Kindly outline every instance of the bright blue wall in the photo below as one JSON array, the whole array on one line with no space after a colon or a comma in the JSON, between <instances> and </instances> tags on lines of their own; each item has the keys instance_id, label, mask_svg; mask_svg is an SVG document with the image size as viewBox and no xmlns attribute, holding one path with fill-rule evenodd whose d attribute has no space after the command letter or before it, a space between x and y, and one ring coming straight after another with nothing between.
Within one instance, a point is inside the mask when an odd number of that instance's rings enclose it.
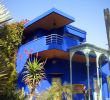
<instances>
[{"instance_id":1,"label":"bright blue wall","mask_svg":"<svg viewBox=\"0 0 110 100\"><path fill-rule=\"evenodd\" d=\"M110 91L108 91L108 83L107 85L108 81L107 83L107 77L110 76L110 71L108 63L107 63L102 67L102 71L104 74L105 78L103 79L104 81L104 83L102 87L103 91L103 97L105 100L108 96L110 99Z\"/></svg>"},{"instance_id":2,"label":"bright blue wall","mask_svg":"<svg viewBox=\"0 0 110 100\"><path fill-rule=\"evenodd\" d=\"M72 38L65 36L63 37L63 41L61 45L59 44L51 43L50 45L46 45L46 38L47 37L43 36L39 38L31 41L20 46L18 51L17 60L17 68L16 66L18 74L21 70L22 72L22 68L23 68L25 63L26 63L27 58L28 60L28 54L30 53L34 54L33 53L41 52L45 50L58 49L59 50L68 51L68 47L69 48L72 46L78 45L80 43L76 40L75 40ZM26 50L27 52L28 53L25 52Z\"/></svg>"},{"instance_id":3,"label":"bright blue wall","mask_svg":"<svg viewBox=\"0 0 110 100\"><path fill-rule=\"evenodd\" d=\"M69 84L70 82L70 71L69 60L65 60L57 58L51 58L53 59L48 59L44 68L45 68L46 78L46 80L42 82L41 81L40 87L37 87L37 88L39 91L40 92L43 90L45 90L50 87L51 83L52 77L56 77L55 75L51 75L50 73L61 73L61 75L58 75L56 76L61 78L62 82L62 84ZM71 63L73 64L72 68L73 76L72 75L73 79L72 77L73 81L73 84L85 84L86 86L86 88L88 88L87 85L87 70L86 65L85 63L81 63L73 61L75 62ZM94 76L96 73L96 71L94 69L97 67L93 65L95 64L93 63L92 62L90 69L91 86L91 87L94 91L93 84L93 80ZM81 100L83 99L83 95L81 94L76 94L78 95L74 95L75 100ZM22 78L22 76L19 80L19 82L18 82L21 87L24 86L25 88L25 91L29 91L27 90L26 89L27 87L21 82L20 82ZM53 63L53 61L56 61L56 63Z\"/></svg>"},{"instance_id":4,"label":"bright blue wall","mask_svg":"<svg viewBox=\"0 0 110 100\"><path fill-rule=\"evenodd\" d=\"M67 60L56 58L51 58L53 59L48 59L46 63L45 68L46 77L47 77L45 81L41 82L39 87L36 88L40 91L38 92L40 92L44 90L45 90L51 86L51 83L52 77L56 77L54 76L49 74L52 73L62 73L62 74L58 76L61 77L62 83L62 84L66 84L70 83L70 69L69 60ZM86 88L88 88L87 85L87 70L86 65L87 64L83 63L75 62L75 61L71 64L73 65L72 67L73 77L72 75L73 79L72 77L73 81L73 84L85 84L86 86ZM93 91L91 92L94 92L94 89L93 80L96 76L96 65L95 63L91 63L90 66L90 79L91 87ZM105 73L103 76L103 88L102 86L103 92L103 98L104 98L108 97L108 93L106 80ZM20 87L24 86L25 90L25 91L29 92L29 90L28 90L26 85L25 87L25 84L21 82L22 77L23 76L19 77L18 83ZM74 95L75 100L81 100L83 99L83 95L81 94L76 94L78 95ZM55 61L57 62L53 64L52 62ZM105 67L106 69L106 66L103 66L103 68Z\"/></svg>"},{"instance_id":5,"label":"bright blue wall","mask_svg":"<svg viewBox=\"0 0 110 100\"><path fill-rule=\"evenodd\" d=\"M24 42L19 48L17 56L16 68L19 76L18 79L18 84L20 88L23 87L24 87L26 92L30 92L29 91L27 87L22 81L22 72L25 64L26 64L28 57L29 59L29 54L33 54L45 51L46 50L61 50L69 53L68 50L70 47L78 45L82 42L86 41L86 32L74 27L70 26L66 25L68 26L61 27L61 28L48 31L46 30L40 29L26 35L25 34L25 38L26 38ZM67 60L56 58L51 58L53 59L48 59L46 64L45 66L45 70L47 79L43 81L39 84L42 84L38 87L37 88L40 92L43 90L45 90L51 86L51 80L53 76L48 73L61 73L60 78L61 76L62 84L65 84L70 83L70 68L69 59ZM72 64L73 80L73 84L85 84L87 88L87 71L86 64L77 62L74 61ZM102 78L103 84L102 82L103 95L104 100L109 95L108 93L108 89L106 77L110 74L108 67L108 65L106 65L102 67L102 74L100 75L104 76ZM63 40L62 44L52 43L48 45L46 43L46 36L50 34L58 34L62 36L63 36ZM93 80L96 76L96 64L94 63L90 63L90 79L91 87L94 93L94 89ZM74 95L75 100L81 100L84 98L81 93L77 95ZM56 62L54 65L52 62L54 59ZM37 39L35 39L35 36L37 36Z\"/></svg>"}]
</instances>

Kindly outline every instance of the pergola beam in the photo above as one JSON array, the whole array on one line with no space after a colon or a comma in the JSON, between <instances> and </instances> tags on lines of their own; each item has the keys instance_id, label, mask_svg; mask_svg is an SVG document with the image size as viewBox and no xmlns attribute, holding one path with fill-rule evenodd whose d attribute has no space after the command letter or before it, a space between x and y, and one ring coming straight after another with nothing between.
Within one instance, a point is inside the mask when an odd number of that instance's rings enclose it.
<instances>
[{"instance_id":1,"label":"pergola beam","mask_svg":"<svg viewBox=\"0 0 110 100\"><path fill-rule=\"evenodd\" d=\"M110 51L110 13L108 8L106 9L104 9L104 15L106 28L107 34L108 43L109 49Z\"/></svg>"},{"instance_id":2,"label":"pergola beam","mask_svg":"<svg viewBox=\"0 0 110 100\"><path fill-rule=\"evenodd\" d=\"M108 56L109 60L109 70L110 68L110 13L108 8L106 9L104 9L104 15L106 28L107 35L108 43L108 48L109 52Z\"/></svg>"}]
</instances>

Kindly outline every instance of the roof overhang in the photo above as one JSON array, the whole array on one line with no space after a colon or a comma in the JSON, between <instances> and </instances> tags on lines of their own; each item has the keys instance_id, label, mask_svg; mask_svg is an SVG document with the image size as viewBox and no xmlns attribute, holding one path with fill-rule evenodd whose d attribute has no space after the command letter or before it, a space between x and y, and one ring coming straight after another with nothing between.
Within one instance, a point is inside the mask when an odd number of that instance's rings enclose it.
<instances>
[{"instance_id":1,"label":"roof overhang","mask_svg":"<svg viewBox=\"0 0 110 100\"><path fill-rule=\"evenodd\" d=\"M31 32L37 29L41 28L47 30L51 30L53 27L54 22L55 24L54 28L58 28L71 23L74 22L74 18L58 10L54 8L52 9L51 9L40 16L31 21L26 24L25 25L25 31L27 32Z\"/></svg>"}]
</instances>

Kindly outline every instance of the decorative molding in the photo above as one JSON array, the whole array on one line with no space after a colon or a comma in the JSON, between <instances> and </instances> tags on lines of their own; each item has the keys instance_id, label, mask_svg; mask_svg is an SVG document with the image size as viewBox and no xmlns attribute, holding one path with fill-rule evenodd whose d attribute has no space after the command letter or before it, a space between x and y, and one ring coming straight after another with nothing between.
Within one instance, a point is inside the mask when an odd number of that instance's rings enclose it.
<instances>
[{"instance_id":1,"label":"decorative molding","mask_svg":"<svg viewBox=\"0 0 110 100\"><path fill-rule=\"evenodd\" d=\"M75 52L79 51L84 53L85 49L87 51L88 48L90 54L91 51L93 51L98 54L104 54L107 58L109 54L109 51L105 49L103 49L94 45L88 43L84 43L86 44L83 44L76 46L70 48L69 51L71 52Z\"/></svg>"}]
</instances>

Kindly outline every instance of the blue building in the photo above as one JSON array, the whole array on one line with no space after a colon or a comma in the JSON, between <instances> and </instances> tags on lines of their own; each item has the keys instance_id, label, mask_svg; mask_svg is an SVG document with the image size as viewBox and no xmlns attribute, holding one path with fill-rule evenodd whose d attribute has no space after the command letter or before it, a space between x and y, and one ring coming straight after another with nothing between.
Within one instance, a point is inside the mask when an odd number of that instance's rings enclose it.
<instances>
[{"instance_id":1,"label":"blue building","mask_svg":"<svg viewBox=\"0 0 110 100\"><path fill-rule=\"evenodd\" d=\"M85 43L86 39L86 32L69 24L75 22L75 19L72 17L54 8L53 8L40 16L29 22L25 25L25 28L23 37L22 44L19 48L17 58L17 66L16 68L19 75L18 82L18 84L20 88L24 87L25 93L29 93L28 92L27 86L22 82L22 76L21 74L23 70L24 66L29 58L29 54L31 54L35 55L38 53L40 57L46 59L47 57L47 61L45 67L45 71L47 79L43 81L40 83L40 87L38 88L37 89L39 93L45 90L51 86L53 81L54 82L59 82L63 85L68 84L72 84L76 89L79 85L79 89L83 85L88 95L87 97L88 99L86 100L108 100L109 97L110 99L110 91L108 81L109 76L110 78L110 70L108 64L108 58L109 60L108 51L104 49L103 49L91 44ZM73 94L73 99L76 100L85 100L84 91L82 91L82 92ZM78 91L76 90L73 87L73 91Z\"/></svg>"}]
</instances>

